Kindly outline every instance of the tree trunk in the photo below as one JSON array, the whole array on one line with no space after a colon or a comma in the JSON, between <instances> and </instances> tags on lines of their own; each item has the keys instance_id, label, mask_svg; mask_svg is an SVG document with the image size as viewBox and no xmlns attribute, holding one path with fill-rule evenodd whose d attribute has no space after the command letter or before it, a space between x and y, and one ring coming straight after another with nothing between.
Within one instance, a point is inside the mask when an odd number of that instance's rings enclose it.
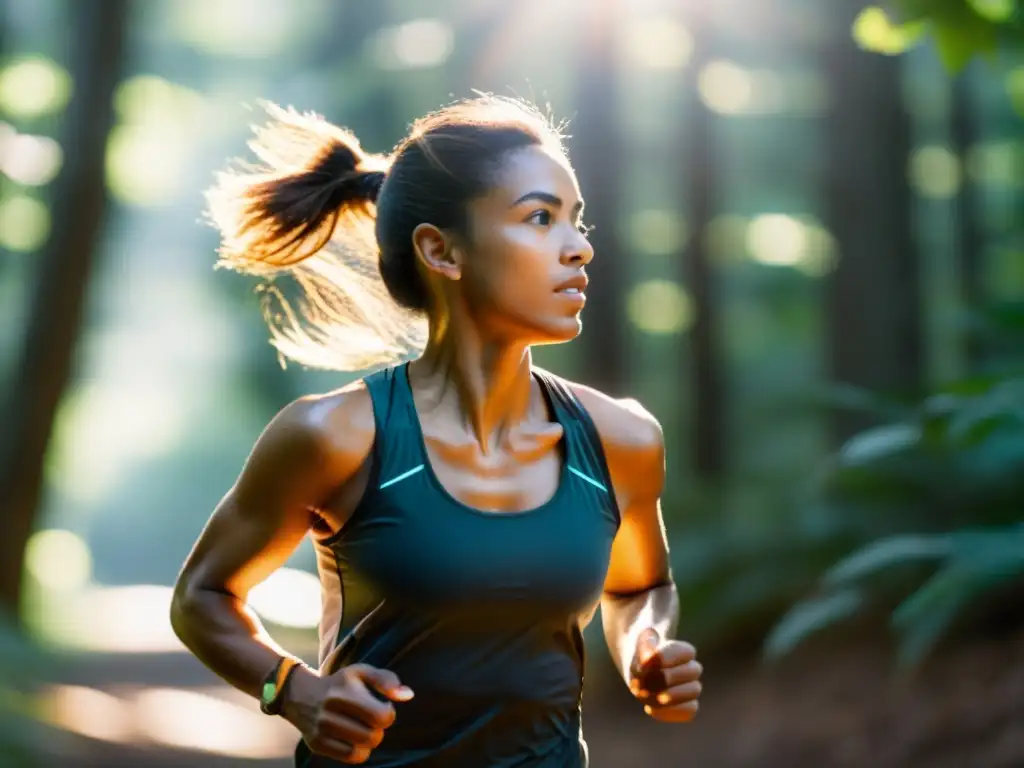
<instances>
[{"instance_id":1,"label":"tree trunk","mask_svg":"<svg viewBox=\"0 0 1024 768\"><path fill-rule=\"evenodd\" d=\"M39 256L39 266L29 310L25 336L6 409L3 430L5 440L0 449L0 484L5 499L0 520L0 605L18 615L25 545L32 531L42 497L44 462L56 410L71 374L87 288L106 207L104 164L106 141L113 122L112 96L122 70L128 8L128 0L67 0L65 14L71 31L69 68L75 78L74 91L60 130L66 163L54 183L52 212L53 232Z\"/></svg>"},{"instance_id":2,"label":"tree trunk","mask_svg":"<svg viewBox=\"0 0 1024 768\"><path fill-rule=\"evenodd\" d=\"M862 52L852 40L851 25L864 4L856 0L841 0L832 12L833 32L824 47L822 65L828 79L832 104L825 121L825 221L835 238L839 253L838 267L825 282L826 357L832 382L893 394L916 394L920 387L923 356L919 268L911 222L911 193L906 179L911 133L901 91L901 59ZM835 439L842 439L872 422L859 414L839 413L832 424Z\"/></svg>"},{"instance_id":3,"label":"tree trunk","mask_svg":"<svg viewBox=\"0 0 1024 768\"><path fill-rule=\"evenodd\" d=\"M596 256L588 268L591 280L588 290L588 305L583 314L584 323L583 342L585 381L612 396L624 396L627 383L626 325L623 309L627 278L619 236L620 192L625 148L620 135L616 112L618 100L617 63L614 46L618 28L616 19L623 7L621 0L594 0L581 21L585 32L578 66L579 90L576 113L570 129L573 135L573 154L582 192L586 200L586 218L594 227L591 237Z\"/></svg>"},{"instance_id":4,"label":"tree trunk","mask_svg":"<svg viewBox=\"0 0 1024 768\"><path fill-rule=\"evenodd\" d=\"M724 432L725 403L724 376L718 332L718 317L713 270L708 252L708 227L716 211L717 191L713 128L714 116L699 95L697 77L710 58L708 35L712 34L712 25L704 18L711 10L693 4L688 22L693 30L694 48L686 89L688 96L685 153L680 170L685 184L685 196L691 223L691 233L682 259L684 283L690 291L694 309L694 322L689 334L691 354L679 376L691 378L693 397L691 413L693 469L699 480L713 483L722 479L725 473Z\"/></svg>"},{"instance_id":5,"label":"tree trunk","mask_svg":"<svg viewBox=\"0 0 1024 768\"><path fill-rule=\"evenodd\" d=\"M958 280L961 290L960 298L967 311L977 311L982 303L981 287L982 265L982 238L978 220L976 188L966 172L969 151L977 139L977 129L974 106L968 76L969 68L957 77L953 84L953 92L950 128L953 148L964 172L955 202L955 244L957 256ZM975 331L969 330L964 341L965 367L972 372L977 370L984 354L983 346Z\"/></svg>"}]
</instances>

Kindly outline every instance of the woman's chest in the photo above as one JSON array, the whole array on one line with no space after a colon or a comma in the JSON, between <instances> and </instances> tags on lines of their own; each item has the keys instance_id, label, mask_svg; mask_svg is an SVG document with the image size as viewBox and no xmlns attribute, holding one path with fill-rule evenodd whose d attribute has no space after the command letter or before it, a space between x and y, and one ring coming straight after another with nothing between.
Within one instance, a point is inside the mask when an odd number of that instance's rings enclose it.
<instances>
[{"instance_id":1,"label":"woman's chest","mask_svg":"<svg viewBox=\"0 0 1024 768\"><path fill-rule=\"evenodd\" d=\"M545 614L587 610L600 597L617 525L595 494L581 493L577 499L563 493L538 509L520 513L489 513L471 510L433 493L425 482L418 489L410 484L402 495L378 494L372 505L351 521L348 532L335 547L339 565L381 597L442 610L460 607L519 607Z\"/></svg>"}]
</instances>

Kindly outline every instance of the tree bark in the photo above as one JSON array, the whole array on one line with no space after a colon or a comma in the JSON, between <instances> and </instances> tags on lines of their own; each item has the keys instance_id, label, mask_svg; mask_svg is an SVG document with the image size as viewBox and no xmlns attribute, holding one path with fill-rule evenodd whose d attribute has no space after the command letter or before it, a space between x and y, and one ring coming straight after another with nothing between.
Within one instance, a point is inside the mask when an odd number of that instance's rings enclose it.
<instances>
[{"instance_id":1,"label":"tree bark","mask_svg":"<svg viewBox=\"0 0 1024 768\"><path fill-rule=\"evenodd\" d=\"M43 494L45 457L57 408L72 373L74 353L82 322L83 307L107 203L104 167L106 141L113 122L113 93L122 71L128 9L128 0L67 0L65 14L72 33L69 68L75 78L74 90L60 132L66 163L54 183L52 211L53 232L41 252L24 339L3 421L4 442L0 448L0 485L4 499L0 521L0 606L18 616L25 546L32 532Z\"/></svg>"},{"instance_id":2,"label":"tree bark","mask_svg":"<svg viewBox=\"0 0 1024 768\"><path fill-rule=\"evenodd\" d=\"M586 218L594 227L591 238L596 256L587 269L591 279L588 289L588 305L583 313L584 329L582 337L585 381L612 396L623 396L628 382L626 343L627 330L623 310L627 277L619 235L620 199L619 192L622 185L625 145L621 138L616 112L618 100L617 60L614 45L618 29L617 20L623 6L622 0L594 0L581 22L584 28L584 38L578 64L579 86L576 115L572 122L573 155L586 206Z\"/></svg>"},{"instance_id":3,"label":"tree bark","mask_svg":"<svg viewBox=\"0 0 1024 768\"><path fill-rule=\"evenodd\" d=\"M724 443L725 397L723 364L718 334L719 326L713 269L708 252L708 227L716 211L717 191L713 128L714 116L699 95L697 77L710 58L709 49L712 26L706 20L711 8L692 3L689 24L693 30L694 49L686 86L688 100L685 153L680 171L685 184L685 195L691 224L689 237L682 259L684 284L689 288L694 310L694 323L689 333L690 353L679 376L691 378L693 397L691 414L693 469L699 480L713 483L722 479L726 470Z\"/></svg>"},{"instance_id":4,"label":"tree bark","mask_svg":"<svg viewBox=\"0 0 1024 768\"><path fill-rule=\"evenodd\" d=\"M911 222L912 195L906 178L911 142L910 128L902 97L901 58L865 53L854 44L850 27L864 4L856 0L843 0L834 4L831 32L822 56L822 66L827 76L832 103L824 124L826 135L824 162L825 221L835 238L839 253L838 267L825 281L825 355L831 381L890 394L915 394L920 390L923 357L919 263ZM833 422L833 437L839 441L873 422L862 414L837 413Z\"/></svg>"},{"instance_id":5,"label":"tree bark","mask_svg":"<svg viewBox=\"0 0 1024 768\"><path fill-rule=\"evenodd\" d=\"M960 298L966 310L973 312L980 308L982 301L981 283L982 271L982 237L978 220L976 188L966 171L969 151L977 139L977 129L974 106L968 76L969 69L959 74L953 84L953 93L950 120L950 129L953 148L963 170L961 182L955 201L955 244L957 256L958 280L961 289ZM970 371L976 371L984 355L983 345L975 332L969 327L963 342L966 367Z\"/></svg>"}]
</instances>

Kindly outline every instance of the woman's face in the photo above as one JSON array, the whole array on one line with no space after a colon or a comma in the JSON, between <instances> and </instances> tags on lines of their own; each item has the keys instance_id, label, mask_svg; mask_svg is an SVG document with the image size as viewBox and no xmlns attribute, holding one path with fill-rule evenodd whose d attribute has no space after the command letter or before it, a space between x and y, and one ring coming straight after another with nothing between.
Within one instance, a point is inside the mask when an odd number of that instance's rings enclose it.
<instances>
[{"instance_id":1,"label":"woman's face","mask_svg":"<svg viewBox=\"0 0 1024 768\"><path fill-rule=\"evenodd\" d=\"M491 337L533 344L558 343L573 339L579 334L587 280L584 269L593 257L593 250L582 229L582 200L575 175L560 150L535 145L507 154L491 191L471 203L469 211L469 243L460 276L462 298L475 319Z\"/></svg>"}]
</instances>

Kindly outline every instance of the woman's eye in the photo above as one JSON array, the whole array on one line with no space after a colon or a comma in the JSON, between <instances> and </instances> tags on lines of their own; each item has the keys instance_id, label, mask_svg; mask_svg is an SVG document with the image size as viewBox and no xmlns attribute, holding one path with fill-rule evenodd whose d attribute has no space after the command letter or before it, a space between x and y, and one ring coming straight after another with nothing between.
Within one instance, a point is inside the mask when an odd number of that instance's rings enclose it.
<instances>
[{"instance_id":1,"label":"woman's eye","mask_svg":"<svg viewBox=\"0 0 1024 768\"><path fill-rule=\"evenodd\" d=\"M528 221L544 226L549 226L553 220L552 214L548 211L544 210L540 210L531 215Z\"/></svg>"}]
</instances>

